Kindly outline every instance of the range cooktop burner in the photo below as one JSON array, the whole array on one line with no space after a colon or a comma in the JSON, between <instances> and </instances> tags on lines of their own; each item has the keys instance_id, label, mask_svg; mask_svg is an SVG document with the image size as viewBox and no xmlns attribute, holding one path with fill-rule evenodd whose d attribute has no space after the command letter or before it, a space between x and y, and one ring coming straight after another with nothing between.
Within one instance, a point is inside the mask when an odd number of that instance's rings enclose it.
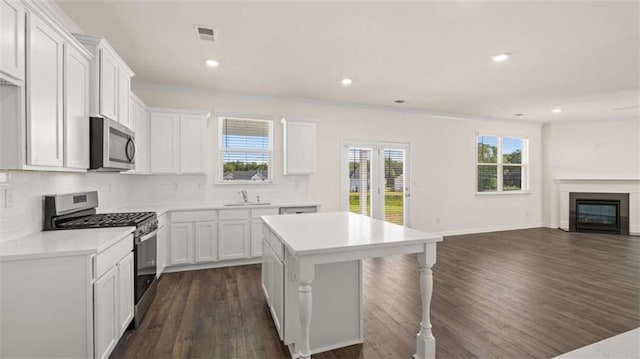
<instances>
[{"instance_id":1,"label":"range cooktop burner","mask_svg":"<svg viewBox=\"0 0 640 359\"><path fill-rule=\"evenodd\" d=\"M114 213L96 214L70 220L62 223L58 223L58 227L69 228L84 228L107 227L134 226L139 226L139 224L156 215L155 212L136 212L134 213Z\"/></svg>"}]
</instances>

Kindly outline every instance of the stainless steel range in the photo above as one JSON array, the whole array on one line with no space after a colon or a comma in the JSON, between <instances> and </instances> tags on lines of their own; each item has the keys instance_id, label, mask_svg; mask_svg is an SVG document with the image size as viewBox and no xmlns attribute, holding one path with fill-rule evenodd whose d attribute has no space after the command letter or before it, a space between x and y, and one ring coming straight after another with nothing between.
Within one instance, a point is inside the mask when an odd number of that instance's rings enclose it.
<instances>
[{"instance_id":1,"label":"stainless steel range","mask_svg":"<svg viewBox=\"0 0 640 359\"><path fill-rule=\"evenodd\" d=\"M109 213L97 214L96 209L98 205L98 196L96 191L46 196L44 197L44 230L59 230L135 226L134 234L134 291L135 301L134 324L137 328L155 296L157 283L156 278L157 249L156 238L158 223L156 212Z\"/></svg>"}]
</instances>

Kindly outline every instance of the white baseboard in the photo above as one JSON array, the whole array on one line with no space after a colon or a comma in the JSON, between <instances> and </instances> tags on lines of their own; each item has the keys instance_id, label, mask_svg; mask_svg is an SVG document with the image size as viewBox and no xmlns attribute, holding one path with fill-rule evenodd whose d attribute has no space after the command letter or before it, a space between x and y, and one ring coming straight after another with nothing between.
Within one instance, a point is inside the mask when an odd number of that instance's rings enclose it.
<instances>
[{"instance_id":1,"label":"white baseboard","mask_svg":"<svg viewBox=\"0 0 640 359\"><path fill-rule=\"evenodd\" d=\"M535 224L522 225L512 226L494 227L473 229L460 230L437 232L436 234L443 236L451 236L471 234L475 234L484 233L505 231L514 230L528 229L537 228L543 227L542 223L537 223Z\"/></svg>"},{"instance_id":2,"label":"white baseboard","mask_svg":"<svg viewBox=\"0 0 640 359\"><path fill-rule=\"evenodd\" d=\"M235 266L257 264L262 262L261 258L252 258L250 259L232 260L216 262L196 264L192 265L166 266L163 273L167 273L187 271L205 269L217 268Z\"/></svg>"}]
</instances>

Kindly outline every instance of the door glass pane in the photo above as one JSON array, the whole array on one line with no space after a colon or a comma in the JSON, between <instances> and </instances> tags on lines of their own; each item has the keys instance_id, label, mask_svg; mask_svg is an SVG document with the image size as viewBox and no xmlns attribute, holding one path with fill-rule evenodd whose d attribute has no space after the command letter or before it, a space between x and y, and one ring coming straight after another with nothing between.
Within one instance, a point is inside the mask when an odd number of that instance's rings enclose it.
<instances>
[{"instance_id":1,"label":"door glass pane","mask_svg":"<svg viewBox=\"0 0 640 359\"><path fill-rule=\"evenodd\" d=\"M403 225L404 223L404 198L405 184L405 150L384 149L384 167L385 185L384 208L385 221Z\"/></svg>"},{"instance_id":2,"label":"door glass pane","mask_svg":"<svg viewBox=\"0 0 640 359\"><path fill-rule=\"evenodd\" d=\"M351 147L348 149L349 181L349 211L367 216L371 216L371 167L372 149L364 148Z\"/></svg>"}]
</instances>

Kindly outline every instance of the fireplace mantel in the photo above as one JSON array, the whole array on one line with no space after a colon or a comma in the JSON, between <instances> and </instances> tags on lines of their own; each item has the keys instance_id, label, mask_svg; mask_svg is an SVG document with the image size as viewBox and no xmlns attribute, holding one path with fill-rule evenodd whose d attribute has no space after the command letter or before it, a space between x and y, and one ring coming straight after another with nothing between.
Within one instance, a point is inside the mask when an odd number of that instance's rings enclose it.
<instances>
[{"instance_id":1,"label":"fireplace mantel","mask_svg":"<svg viewBox=\"0 0 640 359\"><path fill-rule=\"evenodd\" d=\"M569 217L570 207L569 192L575 192L616 193L629 193L629 226L630 234L635 235L640 235L640 179L634 178L556 178L555 180L558 184L560 193L559 224L560 228L567 231L569 230Z\"/></svg>"}]
</instances>

